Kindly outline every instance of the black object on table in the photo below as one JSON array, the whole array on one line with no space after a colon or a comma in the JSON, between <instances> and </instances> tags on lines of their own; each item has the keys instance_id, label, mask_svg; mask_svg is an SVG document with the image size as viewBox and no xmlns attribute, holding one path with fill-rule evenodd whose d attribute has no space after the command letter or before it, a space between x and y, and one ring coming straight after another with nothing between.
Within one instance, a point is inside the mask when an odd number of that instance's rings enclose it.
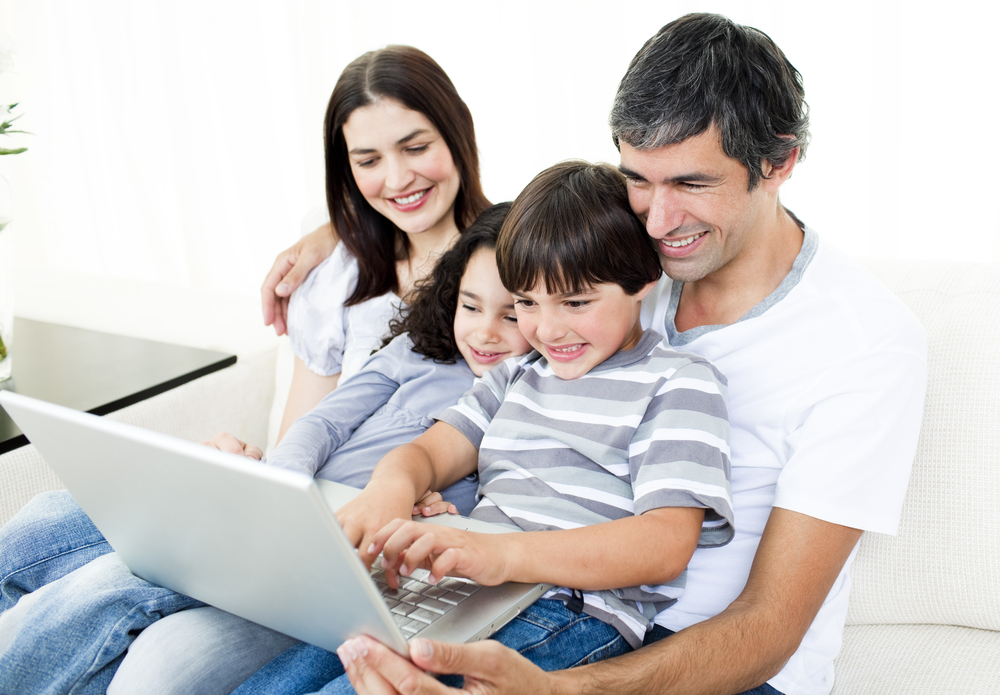
<instances>
[{"instance_id":1,"label":"black object on table","mask_svg":"<svg viewBox=\"0 0 1000 695\"><path fill-rule=\"evenodd\" d=\"M12 379L0 383L0 387L42 400L96 414L103 415L136 403L233 364L238 360L235 355L24 319L16 317L12 350L13 366ZM0 454L27 444L28 440L0 406Z\"/></svg>"}]
</instances>

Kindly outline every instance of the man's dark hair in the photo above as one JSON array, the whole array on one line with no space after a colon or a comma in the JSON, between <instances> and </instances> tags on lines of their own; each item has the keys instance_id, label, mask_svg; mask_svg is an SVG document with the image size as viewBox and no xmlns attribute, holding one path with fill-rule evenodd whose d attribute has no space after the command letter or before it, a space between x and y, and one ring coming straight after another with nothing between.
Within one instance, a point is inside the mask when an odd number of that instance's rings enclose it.
<instances>
[{"instance_id":1,"label":"man's dark hair","mask_svg":"<svg viewBox=\"0 0 1000 695\"><path fill-rule=\"evenodd\" d=\"M640 291L646 284L658 280L662 273L654 243L630 207L624 177L613 166L579 161L568 161L553 166L537 175L516 198L503 224L497 244L497 263L501 281L512 292L529 292L542 283L548 293L576 293L602 283L618 284L630 297Z\"/></svg>"},{"instance_id":2,"label":"man's dark hair","mask_svg":"<svg viewBox=\"0 0 1000 695\"><path fill-rule=\"evenodd\" d=\"M765 160L774 166L782 166L797 146L802 160L809 140L808 116L801 76L773 41L760 30L736 24L724 17L712 14L689 14L666 25L637 52L620 84L610 116L611 133L617 147L622 141L637 149L652 149L678 143L707 131L713 123L720 132L724 154L741 162L748 169L748 189L752 191L764 176L762 165Z\"/></svg>"}]
</instances>

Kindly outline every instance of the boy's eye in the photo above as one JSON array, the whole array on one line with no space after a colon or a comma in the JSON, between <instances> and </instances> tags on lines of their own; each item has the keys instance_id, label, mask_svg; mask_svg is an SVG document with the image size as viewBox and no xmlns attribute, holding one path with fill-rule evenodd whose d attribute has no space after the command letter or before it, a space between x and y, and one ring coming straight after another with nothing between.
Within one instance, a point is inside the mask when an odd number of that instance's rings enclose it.
<instances>
[{"instance_id":1,"label":"boy's eye","mask_svg":"<svg viewBox=\"0 0 1000 695\"><path fill-rule=\"evenodd\" d=\"M570 300L565 303L571 308L580 308L586 306L591 302L588 300Z\"/></svg>"},{"instance_id":2,"label":"boy's eye","mask_svg":"<svg viewBox=\"0 0 1000 695\"><path fill-rule=\"evenodd\" d=\"M514 315L504 316L504 320L514 323L517 323L517 317Z\"/></svg>"},{"instance_id":3,"label":"boy's eye","mask_svg":"<svg viewBox=\"0 0 1000 695\"><path fill-rule=\"evenodd\" d=\"M535 303L531 300L525 299L515 299L515 306L519 306L526 309L534 307Z\"/></svg>"}]
</instances>

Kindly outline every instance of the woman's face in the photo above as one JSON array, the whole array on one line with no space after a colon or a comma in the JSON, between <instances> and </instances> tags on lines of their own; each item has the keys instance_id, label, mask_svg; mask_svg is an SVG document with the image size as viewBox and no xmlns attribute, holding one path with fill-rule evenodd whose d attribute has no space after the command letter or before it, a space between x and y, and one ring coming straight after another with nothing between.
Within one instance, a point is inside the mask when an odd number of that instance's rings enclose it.
<instances>
[{"instance_id":1,"label":"woman's face","mask_svg":"<svg viewBox=\"0 0 1000 695\"><path fill-rule=\"evenodd\" d=\"M421 113L407 108L391 98L382 98L377 103L354 110L343 127L351 168L359 190L370 205L408 235L428 232L457 233L454 217L454 203L460 187L460 177L444 139L428 118Z\"/></svg>"}]
</instances>

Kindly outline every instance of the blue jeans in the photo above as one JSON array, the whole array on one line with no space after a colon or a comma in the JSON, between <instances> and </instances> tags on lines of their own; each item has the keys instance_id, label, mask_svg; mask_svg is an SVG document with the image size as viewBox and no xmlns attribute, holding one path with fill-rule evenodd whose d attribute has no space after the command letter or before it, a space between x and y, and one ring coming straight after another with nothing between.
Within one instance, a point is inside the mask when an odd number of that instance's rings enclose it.
<instances>
[{"instance_id":1,"label":"blue jeans","mask_svg":"<svg viewBox=\"0 0 1000 695\"><path fill-rule=\"evenodd\" d=\"M0 614L12 607L20 597L64 576L112 550L108 543L68 492L63 490L39 494L34 498L0 529Z\"/></svg>"},{"instance_id":2,"label":"blue jeans","mask_svg":"<svg viewBox=\"0 0 1000 695\"><path fill-rule=\"evenodd\" d=\"M520 653L546 671L568 668L617 656L631 651L631 647L614 628L589 615L572 613L561 600L541 599L525 610L492 637ZM288 695L317 692L327 695L354 693L337 656L313 646L299 644L277 657L235 691L232 695ZM462 676L443 676L439 679L446 684L461 687Z\"/></svg>"},{"instance_id":3,"label":"blue jeans","mask_svg":"<svg viewBox=\"0 0 1000 695\"><path fill-rule=\"evenodd\" d=\"M116 554L109 553L49 584L18 625L10 644L0 657L0 693L66 693L75 694L104 693L128 646L143 629L159 618L180 610L205 605L200 602L147 582L134 576Z\"/></svg>"}]
</instances>

